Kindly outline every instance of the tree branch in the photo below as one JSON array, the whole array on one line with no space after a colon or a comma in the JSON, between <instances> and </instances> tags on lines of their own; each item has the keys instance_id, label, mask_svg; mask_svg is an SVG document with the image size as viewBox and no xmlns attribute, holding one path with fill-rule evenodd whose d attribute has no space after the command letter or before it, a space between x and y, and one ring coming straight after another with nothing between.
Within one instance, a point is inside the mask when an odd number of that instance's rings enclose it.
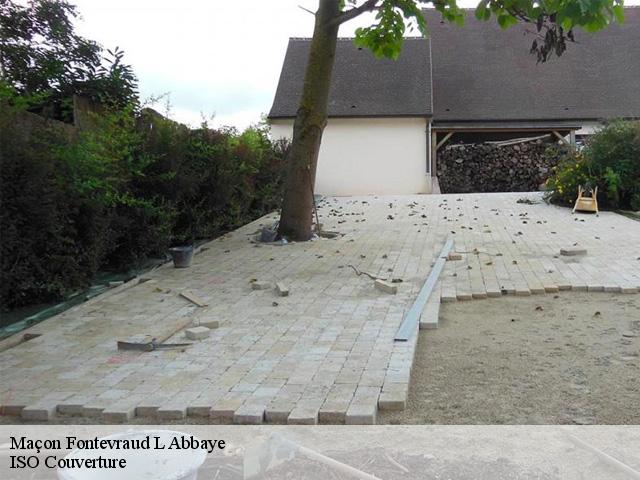
<instances>
[{"instance_id":1,"label":"tree branch","mask_svg":"<svg viewBox=\"0 0 640 480\"><path fill-rule=\"evenodd\" d=\"M316 14L316 13L300 5L298 5L298 9L299 8L304 11L313 15L314 17Z\"/></svg>"},{"instance_id":2,"label":"tree branch","mask_svg":"<svg viewBox=\"0 0 640 480\"><path fill-rule=\"evenodd\" d=\"M377 9L377 4L379 0L368 0L358 7L352 8L343 12L330 23L333 25L340 25L366 12L372 11Z\"/></svg>"}]
</instances>

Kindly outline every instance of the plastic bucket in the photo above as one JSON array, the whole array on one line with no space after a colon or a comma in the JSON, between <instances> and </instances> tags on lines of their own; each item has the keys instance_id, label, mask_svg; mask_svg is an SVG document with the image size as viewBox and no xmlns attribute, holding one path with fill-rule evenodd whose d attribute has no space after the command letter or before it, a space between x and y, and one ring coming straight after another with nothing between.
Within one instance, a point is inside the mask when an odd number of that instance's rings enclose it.
<instances>
[{"instance_id":1,"label":"plastic bucket","mask_svg":"<svg viewBox=\"0 0 640 480\"><path fill-rule=\"evenodd\" d=\"M193 256L194 250L194 246L177 246L169 249L174 263L174 268L186 268L190 266Z\"/></svg>"},{"instance_id":2,"label":"plastic bucket","mask_svg":"<svg viewBox=\"0 0 640 480\"><path fill-rule=\"evenodd\" d=\"M58 468L57 475L59 480L122 480L126 479L153 480L197 480L197 473L206 458L207 450L190 448L180 449L168 449L172 441L175 437L197 438L192 435L168 430L143 430L131 432L119 433L102 438L113 439L143 440L149 437L150 449L75 449L67 455L64 459L88 459L101 457L108 459L126 459L126 465L125 469L71 468ZM160 445L165 445L165 449L156 449L156 436Z\"/></svg>"}]
</instances>

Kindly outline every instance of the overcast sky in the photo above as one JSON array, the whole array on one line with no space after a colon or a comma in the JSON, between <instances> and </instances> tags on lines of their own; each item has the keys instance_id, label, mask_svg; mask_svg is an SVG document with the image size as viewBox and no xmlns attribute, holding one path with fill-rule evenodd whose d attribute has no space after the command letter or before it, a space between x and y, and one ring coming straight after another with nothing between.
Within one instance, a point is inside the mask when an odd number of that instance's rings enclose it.
<instances>
[{"instance_id":1,"label":"overcast sky","mask_svg":"<svg viewBox=\"0 0 640 480\"><path fill-rule=\"evenodd\" d=\"M316 10L317 0L70 0L77 5L82 17L78 23L78 32L84 36L97 41L106 48L118 46L126 52L126 61L132 65L139 79L142 98L169 93L172 118L193 125L199 124L203 115L207 117L214 115L213 125L233 125L241 129L260 120L261 115L268 112L272 102L287 44L288 38L311 36L313 28L313 16L299 7ZM358 19L342 26L340 36L352 36L355 28L367 20ZM478 0L459 0L461 6L474 6ZM154 107L164 113L164 103Z\"/></svg>"}]
</instances>

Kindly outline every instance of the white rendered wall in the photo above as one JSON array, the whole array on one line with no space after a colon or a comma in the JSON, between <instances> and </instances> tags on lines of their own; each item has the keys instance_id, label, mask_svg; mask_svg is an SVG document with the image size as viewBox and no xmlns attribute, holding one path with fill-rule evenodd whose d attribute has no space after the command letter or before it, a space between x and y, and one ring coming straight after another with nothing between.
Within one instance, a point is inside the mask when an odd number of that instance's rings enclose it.
<instances>
[{"instance_id":1,"label":"white rendered wall","mask_svg":"<svg viewBox=\"0 0 640 480\"><path fill-rule=\"evenodd\" d=\"M431 176L427 173L428 147L427 140L428 121L424 118L345 118L343 119L329 119L323 135L316 178L315 193L319 194L340 196L374 194L402 194L431 193ZM273 139L290 138L292 133L293 120L272 120L271 135Z\"/></svg>"},{"instance_id":2,"label":"white rendered wall","mask_svg":"<svg viewBox=\"0 0 640 480\"><path fill-rule=\"evenodd\" d=\"M591 135L595 133L600 130L603 126L603 124L598 122L584 122L580 130L575 131L576 135Z\"/></svg>"}]
</instances>

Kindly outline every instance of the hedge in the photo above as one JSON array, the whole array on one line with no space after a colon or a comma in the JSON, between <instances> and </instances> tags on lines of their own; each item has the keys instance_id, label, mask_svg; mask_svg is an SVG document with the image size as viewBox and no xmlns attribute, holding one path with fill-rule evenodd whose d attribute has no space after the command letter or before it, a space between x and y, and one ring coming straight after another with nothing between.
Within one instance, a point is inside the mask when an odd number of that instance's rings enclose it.
<instances>
[{"instance_id":1,"label":"hedge","mask_svg":"<svg viewBox=\"0 0 640 480\"><path fill-rule=\"evenodd\" d=\"M61 299L74 291L88 286L99 269L126 270L153 256L163 256L169 246L217 236L279 207L282 189L283 167L287 144L270 142L265 127L251 127L241 133L233 129L212 129L206 125L191 129L162 117L151 110L136 113L132 110L108 112L95 119L94 128L71 135L51 122L36 122L26 130L19 120L25 115L24 108L0 101L0 193L1 269L0 306L4 309Z\"/></svg>"}]
</instances>

